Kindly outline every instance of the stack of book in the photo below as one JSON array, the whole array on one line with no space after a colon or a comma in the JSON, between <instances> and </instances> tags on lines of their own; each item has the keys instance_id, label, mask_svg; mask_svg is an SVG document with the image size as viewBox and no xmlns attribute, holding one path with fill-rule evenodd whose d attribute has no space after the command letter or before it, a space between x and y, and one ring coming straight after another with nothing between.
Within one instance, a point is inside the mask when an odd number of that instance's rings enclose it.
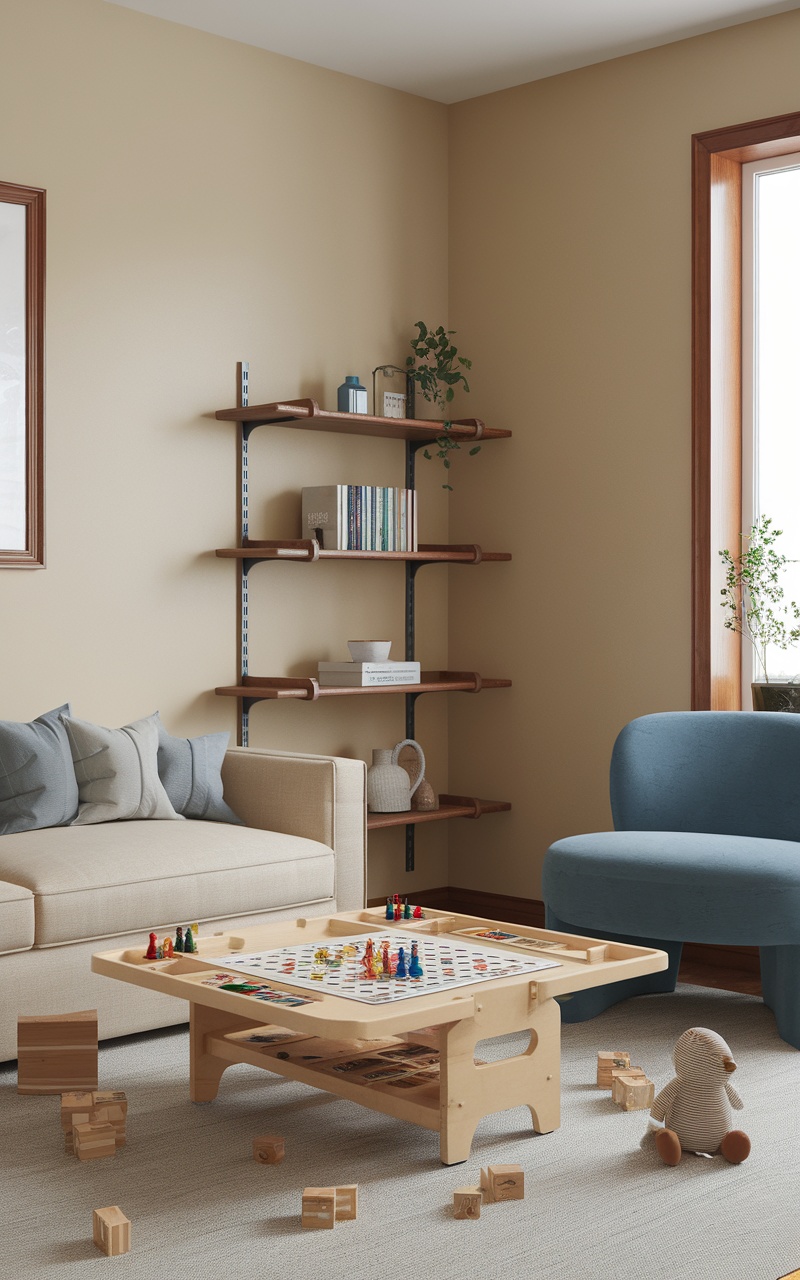
<instances>
[{"instance_id":1,"label":"stack of book","mask_svg":"<svg viewBox=\"0 0 800 1280\"><path fill-rule=\"evenodd\" d=\"M395 551L405 552L418 550L416 495L415 490L356 485L331 485L302 488L302 523L303 537L316 538L325 550Z\"/></svg>"},{"instance_id":2,"label":"stack of book","mask_svg":"<svg viewBox=\"0 0 800 1280\"><path fill-rule=\"evenodd\" d=\"M322 661L318 664L318 680L320 685L327 687L350 686L412 685L421 683L420 662L410 661L363 662L344 661L340 662Z\"/></svg>"}]
</instances>

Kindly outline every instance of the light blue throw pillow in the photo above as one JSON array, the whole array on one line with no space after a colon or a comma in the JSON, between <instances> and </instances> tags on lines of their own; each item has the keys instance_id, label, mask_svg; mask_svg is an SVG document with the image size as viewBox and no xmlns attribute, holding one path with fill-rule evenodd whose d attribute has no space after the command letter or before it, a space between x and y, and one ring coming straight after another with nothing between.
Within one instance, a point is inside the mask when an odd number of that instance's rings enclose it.
<instances>
[{"instance_id":1,"label":"light blue throw pillow","mask_svg":"<svg viewBox=\"0 0 800 1280\"><path fill-rule=\"evenodd\" d=\"M78 811L78 790L67 733L59 717L70 712L69 704L65 705L40 716L30 723L0 721L0 836L68 824L74 819Z\"/></svg>"},{"instance_id":2,"label":"light blue throw pillow","mask_svg":"<svg viewBox=\"0 0 800 1280\"><path fill-rule=\"evenodd\" d=\"M161 781L176 812L188 818L244 825L243 820L239 818L224 800L221 770L230 735L224 731L191 739L171 737L159 721L158 770Z\"/></svg>"}]
</instances>

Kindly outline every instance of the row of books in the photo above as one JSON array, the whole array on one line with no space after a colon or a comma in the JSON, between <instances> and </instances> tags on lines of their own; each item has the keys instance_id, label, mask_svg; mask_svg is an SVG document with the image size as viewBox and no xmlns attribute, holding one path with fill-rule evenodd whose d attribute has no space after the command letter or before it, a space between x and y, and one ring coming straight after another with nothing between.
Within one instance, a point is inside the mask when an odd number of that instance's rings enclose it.
<instances>
[{"instance_id":1,"label":"row of books","mask_svg":"<svg viewBox=\"0 0 800 1280\"><path fill-rule=\"evenodd\" d=\"M364 687L368 686L420 684L420 662L410 661L390 661L373 663L346 661L320 661L318 665L318 681L321 686L329 687L350 686Z\"/></svg>"},{"instance_id":2,"label":"row of books","mask_svg":"<svg viewBox=\"0 0 800 1280\"><path fill-rule=\"evenodd\" d=\"M331 485L302 488L302 536L316 538L325 550L417 551L418 547L416 493L413 489L352 485Z\"/></svg>"}]
</instances>

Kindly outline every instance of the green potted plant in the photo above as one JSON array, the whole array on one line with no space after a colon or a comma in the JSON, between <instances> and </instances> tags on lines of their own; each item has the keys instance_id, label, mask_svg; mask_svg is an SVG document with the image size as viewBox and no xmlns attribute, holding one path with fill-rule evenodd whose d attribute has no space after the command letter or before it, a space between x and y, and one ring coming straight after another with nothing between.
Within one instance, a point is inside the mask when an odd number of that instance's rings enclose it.
<instances>
[{"instance_id":1,"label":"green potted plant","mask_svg":"<svg viewBox=\"0 0 800 1280\"><path fill-rule=\"evenodd\" d=\"M789 559L774 547L783 530L773 528L771 517L761 516L748 533L741 535L739 553L735 558L728 548L720 552L725 570L725 585L721 592L721 605L727 612L724 625L750 642L755 655L758 675L764 677L751 682L754 710L800 712L800 684L770 681L767 663L768 646L786 650L800 640L800 621L800 606L794 601L785 601L781 575Z\"/></svg>"},{"instance_id":2,"label":"green potted plant","mask_svg":"<svg viewBox=\"0 0 800 1280\"><path fill-rule=\"evenodd\" d=\"M469 392L470 388L464 371L472 368L472 361L460 355L451 340L455 333L440 326L434 330L418 320L415 326L419 333L411 340L412 353L406 360L407 375L419 388L424 398L443 410L454 400L456 386L462 385L464 391ZM436 441L438 448L435 456L442 460L445 471L450 471L450 453L461 445L449 435L451 422L443 421L443 434ZM479 445L469 449L470 457L480 451ZM426 448L423 455L430 460L432 455ZM443 488L452 490L450 483L443 483Z\"/></svg>"}]
</instances>

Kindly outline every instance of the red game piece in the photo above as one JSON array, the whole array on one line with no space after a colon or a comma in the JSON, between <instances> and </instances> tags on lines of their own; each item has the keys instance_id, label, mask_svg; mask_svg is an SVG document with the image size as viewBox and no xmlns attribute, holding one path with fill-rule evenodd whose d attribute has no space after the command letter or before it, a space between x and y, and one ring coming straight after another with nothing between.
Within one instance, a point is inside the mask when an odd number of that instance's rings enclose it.
<instances>
[{"instance_id":1,"label":"red game piece","mask_svg":"<svg viewBox=\"0 0 800 1280\"><path fill-rule=\"evenodd\" d=\"M151 932L149 935L149 945L144 958L151 959L157 959L157 936L155 932Z\"/></svg>"},{"instance_id":2,"label":"red game piece","mask_svg":"<svg viewBox=\"0 0 800 1280\"><path fill-rule=\"evenodd\" d=\"M423 918L422 908L418 905L413 908L413 913L412 918L417 919Z\"/></svg>"}]
</instances>

